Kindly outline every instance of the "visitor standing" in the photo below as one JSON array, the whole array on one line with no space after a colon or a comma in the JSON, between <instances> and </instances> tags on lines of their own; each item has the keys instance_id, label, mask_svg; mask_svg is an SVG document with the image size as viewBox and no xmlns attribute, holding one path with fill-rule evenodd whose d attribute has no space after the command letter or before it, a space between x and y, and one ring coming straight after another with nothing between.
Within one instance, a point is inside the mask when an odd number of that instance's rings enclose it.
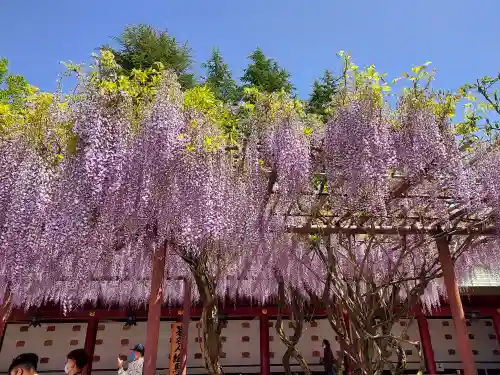
<instances>
[{"instance_id":1,"label":"visitor standing","mask_svg":"<svg viewBox=\"0 0 500 375\"><path fill-rule=\"evenodd\" d=\"M9 367L8 372L9 375L37 375L37 369L39 358L35 353L24 353L19 355L14 359Z\"/></svg>"},{"instance_id":2,"label":"visitor standing","mask_svg":"<svg viewBox=\"0 0 500 375\"><path fill-rule=\"evenodd\" d=\"M325 370L326 375L336 375L336 361L331 348L330 343L328 340L324 339L322 343L324 352L323 358L322 359Z\"/></svg>"},{"instance_id":3,"label":"visitor standing","mask_svg":"<svg viewBox=\"0 0 500 375\"><path fill-rule=\"evenodd\" d=\"M67 354L67 361L64 369L66 374L71 375L81 375L84 368L87 364L89 360L88 356L84 349L75 349Z\"/></svg>"},{"instance_id":4,"label":"visitor standing","mask_svg":"<svg viewBox=\"0 0 500 375\"><path fill-rule=\"evenodd\" d=\"M123 367L124 361L119 356L117 361L118 367L118 375L142 375L143 373L144 357L144 353L145 349L143 344L138 344L132 349L132 355L131 360L126 371Z\"/></svg>"}]
</instances>

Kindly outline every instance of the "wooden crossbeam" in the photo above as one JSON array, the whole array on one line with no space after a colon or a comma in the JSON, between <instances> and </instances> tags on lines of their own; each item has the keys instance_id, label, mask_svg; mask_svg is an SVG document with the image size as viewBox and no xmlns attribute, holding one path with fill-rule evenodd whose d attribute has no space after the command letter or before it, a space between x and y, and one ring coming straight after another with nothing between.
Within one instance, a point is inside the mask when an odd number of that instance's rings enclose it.
<instances>
[{"instance_id":1,"label":"wooden crossbeam","mask_svg":"<svg viewBox=\"0 0 500 375\"><path fill-rule=\"evenodd\" d=\"M496 236L500 235L498 228L491 226L480 228L475 228L461 227L443 232L434 226L426 226L422 227L412 226L354 226L315 226L313 225L309 227L302 226L300 227L288 227L286 232L300 234L309 234L313 235L318 234L327 235L340 233L351 234L391 235L426 234L433 236L439 235L440 232L443 235L471 236Z\"/></svg>"}]
</instances>

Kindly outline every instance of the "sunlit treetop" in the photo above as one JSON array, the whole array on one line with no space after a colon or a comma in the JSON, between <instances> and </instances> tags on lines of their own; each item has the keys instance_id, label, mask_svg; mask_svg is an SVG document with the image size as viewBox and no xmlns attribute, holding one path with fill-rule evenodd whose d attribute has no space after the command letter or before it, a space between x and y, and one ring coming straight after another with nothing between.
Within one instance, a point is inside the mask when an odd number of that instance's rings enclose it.
<instances>
[{"instance_id":1,"label":"sunlit treetop","mask_svg":"<svg viewBox=\"0 0 500 375\"><path fill-rule=\"evenodd\" d=\"M287 93L291 93L293 90L293 86L290 80L290 74L286 69L281 67L276 60L267 57L259 47L247 57L252 61L245 70L241 80L245 85L245 87L254 87L261 91L269 93L281 91L282 90Z\"/></svg>"},{"instance_id":2,"label":"sunlit treetop","mask_svg":"<svg viewBox=\"0 0 500 375\"><path fill-rule=\"evenodd\" d=\"M485 141L491 144L497 143L499 135L500 125L499 119L500 115L500 96L498 91L500 84L500 74L496 77L485 76L477 79L475 83L463 85L458 91L466 100L463 120L457 124L457 133L460 137L461 142L466 146L472 146Z\"/></svg>"},{"instance_id":3,"label":"sunlit treetop","mask_svg":"<svg viewBox=\"0 0 500 375\"><path fill-rule=\"evenodd\" d=\"M228 66L224 61L220 52L218 49L213 49L211 58L201 65L208 71L203 82L213 91L215 96L220 100L226 103L232 104L236 104L240 101L242 93L240 88L232 77L231 71Z\"/></svg>"},{"instance_id":4,"label":"sunlit treetop","mask_svg":"<svg viewBox=\"0 0 500 375\"><path fill-rule=\"evenodd\" d=\"M123 75L130 75L134 69L144 71L155 66L159 63L167 69L175 73L183 89L191 88L195 86L194 74L189 72L192 61L191 54L191 50L186 43L180 44L176 38L172 36L165 30L159 30L144 24L126 26L120 36L113 38L118 45L118 49L111 46L105 46L101 48L112 53L120 68Z\"/></svg>"}]
</instances>

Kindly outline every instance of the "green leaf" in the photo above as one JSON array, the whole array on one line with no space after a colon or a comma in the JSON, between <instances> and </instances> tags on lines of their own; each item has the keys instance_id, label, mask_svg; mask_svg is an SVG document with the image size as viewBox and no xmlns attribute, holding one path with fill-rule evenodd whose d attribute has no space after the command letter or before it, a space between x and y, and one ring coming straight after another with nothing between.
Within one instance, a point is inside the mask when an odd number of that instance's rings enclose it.
<instances>
[{"instance_id":1,"label":"green leaf","mask_svg":"<svg viewBox=\"0 0 500 375\"><path fill-rule=\"evenodd\" d=\"M412 68L411 69L414 74L417 74L425 67L422 65L418 66L416 66Z\"/></svg>"}]
</instances>

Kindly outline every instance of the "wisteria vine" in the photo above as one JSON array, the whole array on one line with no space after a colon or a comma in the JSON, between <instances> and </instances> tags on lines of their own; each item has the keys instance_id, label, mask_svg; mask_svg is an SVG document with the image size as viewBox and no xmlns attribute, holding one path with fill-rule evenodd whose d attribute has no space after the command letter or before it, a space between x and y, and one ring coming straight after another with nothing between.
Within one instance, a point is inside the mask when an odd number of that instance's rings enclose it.
<instances>
[{"instance_id":1,"label":"wisteria vine","mask_svg":"<svg viewBox=\"0 0 500 375\"><path fill-rule=\"evenodd\" d=\"M452 233L458 227L480 228L498 225L500 176L497 167L500 157L498 150L487 150L477 159L457 148L447 124L429 109L403 98L395 111L365 99L353 99L338 108L330 122L320 132L321 140L307 136L305 120L295 113L266 118L267 122L243 134L239 149L229 151L224 145L205 147L218 130L211 123L204 134L202 123L185 114L180 104L182 93L170 76L159 86L153 102L142 112L138 126L131 121L126 94L117 99L90 85L82 85L79 99L71 102L63 121L71 121L77 142L76 152L55 163L20 135L0 140L0 290L10 290L14 306L37 306L50 301L70 307L87 303L147 304L154 251L165 245L168 251L164 282L166 303L177 304L184 298L180 280L201 273L215 282L215 297L237 299L245 296L263 304L277 294L278 280L321 297L324 292L326 265L315 236L290 230L297 227L404 226L420 229L429 225ZM430 235L424 232L424 240L406 239L404 257L399 235L374 242L374 236L355 237L347 252L345 245L333 247L337 262L337 284L359 274L374 283L387 282L389 277L407 278L407 287L438 257ZM460 241L455 242L459 278L471 273L496 242L483 238L465 249ZM431 277L420 300L430 307L444 293L439 283L440 274L430 267L426 276ZM487 259L490 267L500 266L497 256ZM61 115L54 110L52 120L56 128ZM200 297L193 282L193 301ZM318 175L323 187L317 188ZM340 237L332 235L338 245Z\"/></svg>"}]
</instances>

